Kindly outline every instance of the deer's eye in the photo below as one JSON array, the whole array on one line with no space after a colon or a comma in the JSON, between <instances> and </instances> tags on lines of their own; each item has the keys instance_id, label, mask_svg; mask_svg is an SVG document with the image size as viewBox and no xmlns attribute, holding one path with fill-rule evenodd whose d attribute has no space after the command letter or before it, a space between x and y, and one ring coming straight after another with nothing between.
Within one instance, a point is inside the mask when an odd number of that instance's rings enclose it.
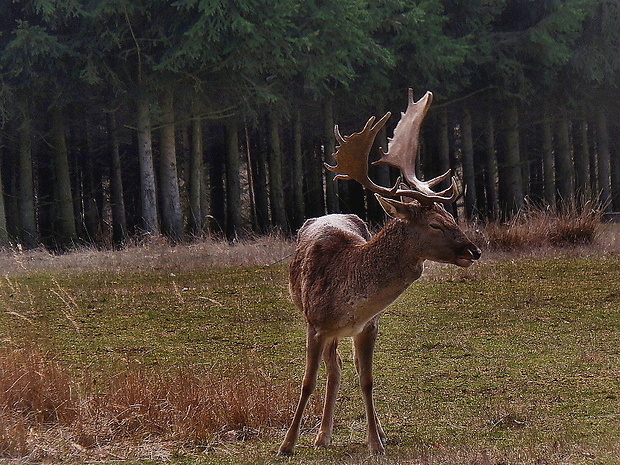
<instances>
[{"instance_id":1,"label":"deer's eye","mask_svg":"<svg viewBox=\"0 0 620 465\"><path fill-rule=\"evenodd\" d=\"M439 224L433 223L431 223L429 224L430 228L431 228L438 231L443 231L443 229Z\"/></svg>"}]
</instances>

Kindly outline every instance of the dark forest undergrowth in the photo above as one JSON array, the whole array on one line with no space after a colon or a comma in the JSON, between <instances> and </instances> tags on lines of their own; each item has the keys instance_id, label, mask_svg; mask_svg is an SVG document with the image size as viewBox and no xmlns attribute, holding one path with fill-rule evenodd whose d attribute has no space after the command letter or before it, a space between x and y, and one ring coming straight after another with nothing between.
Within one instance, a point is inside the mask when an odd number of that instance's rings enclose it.
<instances>
[{"instance_id":1,"label":"dark forest undergrowth","mask_svg":"<svg viewBox=\"0 0 620 465\"><path fill-rule=\"evenodd\" d=\"M274 457L291 416L303 370L305 325L286 294L287 256L293 251L291 242L273 237L231 245L214 241L171 247L162 240L112 253L86 249L56 256L42 250L1 254L0 311L0 455L6 462L171 460L177 463L373 463L378 460L367 456L362 402L356 382L349 342L341 350L345 366L342 388L337 404L334 446L316 451L311 445L319 423L320 393L305 420L300 446L292 460ZM564 464L617 462L620 451L620 376L620 245L617 226L604 225L591 244L560 248L552 245L494 251L488 246L482 262L467 270L430 263L424 277L384 313L376 357L377 407L388 436L387 456L380 463Z\"/></svg>"}]
</instances>

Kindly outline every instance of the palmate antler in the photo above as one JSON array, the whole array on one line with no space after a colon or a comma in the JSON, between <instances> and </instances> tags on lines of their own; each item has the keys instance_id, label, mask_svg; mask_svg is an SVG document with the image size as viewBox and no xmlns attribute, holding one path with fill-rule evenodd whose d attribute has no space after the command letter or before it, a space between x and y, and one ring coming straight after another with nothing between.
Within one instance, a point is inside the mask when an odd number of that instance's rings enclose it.
<instances>
[{"instance_id":1,"label":"palmate antler","mask_svg":"<svg viewBox=\"0 0 620 465\"><path fill-rule=\"evenodd\" d=\"M432 93L428 92L416 103L413 97L413 90L409 89L407 110L401 115L401 119L395 129L393 138L389 140L387 153L381 149L382 157L372 164L387 164L400 170L401 176L394 186L390 188L376 185L368 176L368 166L369 154L377 134L392 114L387 113L375 124L375 117L370 118L361 132L342 137L336 125L335 135L339 145L334 155L336 166L325 164L326 168L335 173L335 179L353 179L371 191L384 196L399 196L412 198L426 205L436 202L443 203L450 203L455 201L458 195L454 178L449 188L436 193L432 188L450 176L451 170L428 181L420 181L415 172L415 168L419 145L419 135L421 124L432 102Z\"/></svg>"}]
</instances>

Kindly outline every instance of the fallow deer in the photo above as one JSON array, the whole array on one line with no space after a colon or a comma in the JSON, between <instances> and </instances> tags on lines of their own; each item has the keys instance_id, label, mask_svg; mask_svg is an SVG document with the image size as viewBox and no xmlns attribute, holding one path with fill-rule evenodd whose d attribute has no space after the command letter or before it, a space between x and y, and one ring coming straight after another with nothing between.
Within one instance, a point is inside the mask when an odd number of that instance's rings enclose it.
<instances>
[{"instance_id":1,"label":"fallow deer","mask_svg":"<svg viewBox=\"0 0 620 465\"><path fill-rule=\"evenodd\" d=\"M289 287L293 302L305 315L307 327L306 362L301 394L291 425L279 450L280 455L291 455L299 436L301 420L310 395L315 390L321 358L326 362L327 382L322 420L314 446L327 446L331 441L335 403L341 377L341 360L337 352L339 338L353 337L355 363L366 409L368 446L371 454L384 454L386 438L377 416L373 402L372 360L381 312L421 276L424 261L429 260L469 267L482 253L465 235L442 204L456 201L457 191L454 179L448 189L436 193L432 188L450 176L450 171L426 182L419 180L415 172L420 126L432 100L430 91L416 103L410 88L407 111L403 113L385 152L378 161L400 169L401 177L391 189L376 185L368 176L369 154L376 135L390 117L390 112L375 123L375 117L371 117L361 132L343 138L336 125L335 135L339 143L335 154L336 166L324 165L341 179L354 179L372 192L392 220L372 238L365 223L355 215L334 214L307 220L298 233L298 244L290 266ZM386 197L402 197L408 201L400 201Z\"/></svg>"}]
</instances>

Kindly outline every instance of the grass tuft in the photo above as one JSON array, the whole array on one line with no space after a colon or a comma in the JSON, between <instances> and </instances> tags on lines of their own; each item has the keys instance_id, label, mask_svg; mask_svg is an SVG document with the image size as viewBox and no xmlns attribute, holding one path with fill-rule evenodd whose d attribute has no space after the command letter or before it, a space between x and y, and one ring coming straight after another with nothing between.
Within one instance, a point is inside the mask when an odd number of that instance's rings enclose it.
<instances>
[{"instance_id":1,"label":"grass tuft","mask_svg":"<svg viewBox=\"0 0 620 465\"><path fill-rule=\"evenodd\" d=\"M586 202L581 206L575 203L569 203L557 208L543 208L531 205L528 206L507 223L489 223L484 229L486 240L490 248L494 250L511 251L549 247L568 247L580 245L586 245L594 243L601 230L602 211L594 202Z\"/></svg>"},{"instance_id":2,"label":"grass tuft","mask_svg":"<svg viewBox=\"0 0 620 465\"><path fill-rule=\"evenodd\" d=\"M78 452L103 445L130 439L155 437L203 445L216 437L226 440L245 440L257 435L262 428L283 428L290 419L296 388L293 383L275 384L267 371L248 364L232 367L221 373L204 369L180 368L165 372L137 367L128 369L101 386L92 379L77 381L70 376L69 371L37 350L22 349L4 353L0 358L0 457L23 457L34 454L37 449L35 439L51 428L63 427L69 431L68 438ZM68 441L66 432L62 442ZM54 448L48 444L48 452Z\"/></svg>"}]
</instances>

